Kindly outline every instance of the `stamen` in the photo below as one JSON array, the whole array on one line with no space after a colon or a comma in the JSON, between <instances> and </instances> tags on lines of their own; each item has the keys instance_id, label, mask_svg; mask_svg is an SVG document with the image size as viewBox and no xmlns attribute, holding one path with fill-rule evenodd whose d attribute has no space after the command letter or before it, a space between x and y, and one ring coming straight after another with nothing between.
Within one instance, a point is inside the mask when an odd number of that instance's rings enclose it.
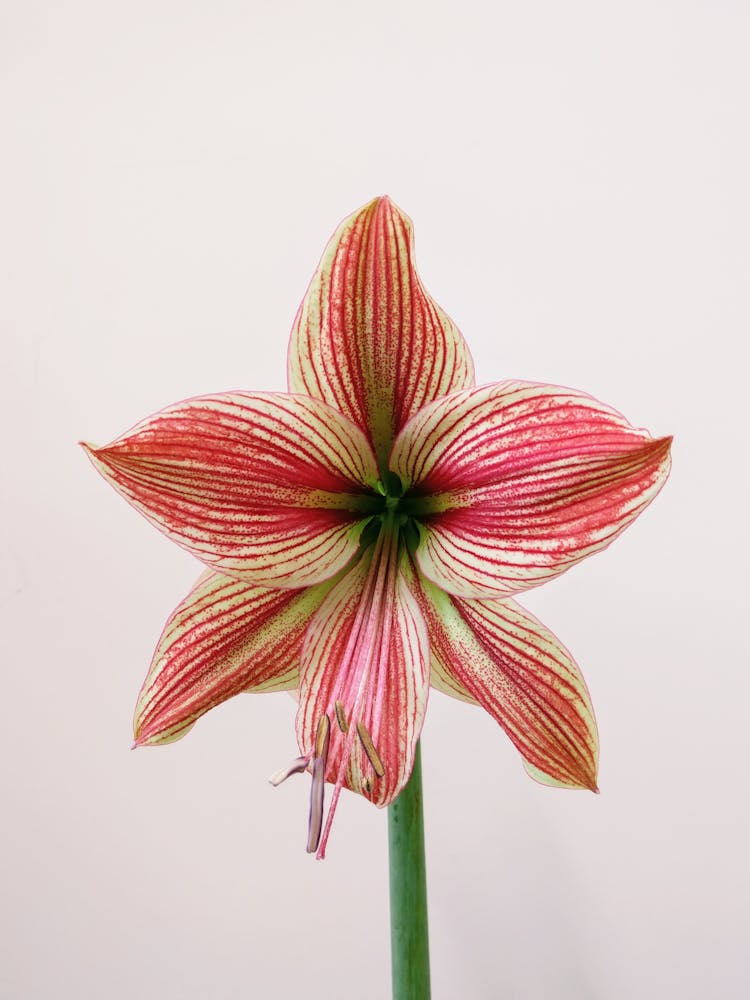
<instances>
[{"instance_id":1,"label":"stamen","mask_svg":"<svg viewBox=\"0 0 750 1000\"><path fill-rule=\"evenodd\" d=\"M313 764L307 847L307 853L313 853L317 850L321 835L324 808L325 788L325 776L330 739L330 720L327 714L323 714L318 723L315 744L315 753Z\"/></svg>"},{"instance_id":2,"label":"stamen","mask_svg":"<svg viewBox=\"0 0 750 1000\"><path fill-rule=\"evenodd\" d=\"M269 782L275 787L277 787L293 774L304 772L308 768L309 757L298 757L288 767L283 768L276 772L269 778Z\"/></svg>"},{"instance_id":3,"label":"stamen","mask_svg":"<svg viewBox=\"0 0 750 1000\"><path fill-rule=\"evenodd\" d=\"M317 850L320 839L322 827L324 805L325 777L326 761L317 757L313 763L313 772L310 801L308 836L306 849L308 853L313 853Z\"/></svg>"},{"instance_id":4,"label":"stamen","mask_svg":"<svg viewBox=\"0 0 750 1000\"><path fill-rule=\"evenodd\" d=\"M345 734L348 732L349 726L346 719L344 707L341 701L337 700L335 703L335 714L340 731Z\"/></svg>"},{"instance_id":5,"label":"stamen","mask_svg":"<svg viewBox=\"0 0 750 1000\"><path fill-rule=\"evenodd\" d=\"M322 758L327 757L330 735L330 720L327 714L323 714L319 721L316 734L315 749L315 758Z\"/></svg>"},{"instance_id":6,"label":"stamen","mask_svg":"<svg viewBox=\"0 0 750 1000\"><path fill-rule=\"evenodd\" d=\"M376 775L381 778L385 775L385 768L378 754L371 738L370 734L362 722L357 722L357 731L364 750Z\"/></svg>"}]
</instances>

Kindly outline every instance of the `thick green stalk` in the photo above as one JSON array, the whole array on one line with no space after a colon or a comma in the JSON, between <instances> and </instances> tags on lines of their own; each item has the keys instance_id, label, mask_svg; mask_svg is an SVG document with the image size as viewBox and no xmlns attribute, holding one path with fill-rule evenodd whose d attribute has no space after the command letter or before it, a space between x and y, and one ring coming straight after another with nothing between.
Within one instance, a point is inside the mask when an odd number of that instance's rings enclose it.
<instances>
[{"instance_id":1,"label":"thick green stalk","mask_svg":"<svg viewBox=\"0 0 750 1000\"><path fill-rule=\"evenodd\" d=\"M423 810L422 803L421 754L418 743L413 771L408 783L388 810L389 840L392 977L393 1000L430 1000L430 981Z\"/></svg>"}]
</instances>

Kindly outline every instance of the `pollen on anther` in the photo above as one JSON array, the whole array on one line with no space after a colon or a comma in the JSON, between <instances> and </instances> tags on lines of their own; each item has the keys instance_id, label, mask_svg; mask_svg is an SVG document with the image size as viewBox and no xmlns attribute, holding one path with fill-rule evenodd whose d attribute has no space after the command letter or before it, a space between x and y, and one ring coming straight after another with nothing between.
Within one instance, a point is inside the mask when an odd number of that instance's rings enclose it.
<instances>
[{"instance_id":1,"label":"pollen on anther","mask_svg":"<svg viewBox=\"0 0 750 1000\"><path fill-rule=\"evenodd\" d=\"M346 717L344 707L341 701L336 700L335 705L335 713L338 726L341 732L345 734L348 732L349 726Z\"/></svg>"},{"instance_id":2,"label":"pollen on anther","mask_svg":"<svg viewBox=\"0 0 750 1000\"><path fill-rule=\"evenodd\" d=\"M357 731L363 748L376 775L382 778L385 773L385 769L375 747L369 732L362 722L357 722Z\"/></svg>"},{"instance_id":3,"label":"pollen on anther","mask_svg":"<svg viewBox=\"0 0 750 1000\"><path fill-rule=\"evenodd\" d=\"M325 789L325 761L320 758L316 758L313 763L313 774L311 787L307 845L306 846L307 853L314 853L318 847L322 829Z\"/></svg>"},{"instance_id":4,"label":"pollen on anther","mask_svg":"<svg viewBox=\"0 0 750 1000\"><path fill-rule=\"evenodd\" d=\"M307 853L313 853L317 850L321 835L325 793L325 777L330 738L330 720L327 714L323 714L319 720L316 733L315 744L315 750L312 767L312 783L311 788L307 848Z\"/></svg>"},{"instance_id":5,"label":"pollen on anther","mask_svg":"<svg viewBox=\"0 0 750 1000\"><path fill-rule=\"evenodd\" d=\"M319 720L316 733L315 748L314 758L321 758L325 760L327 757L330 734L330 720L327 714L323 714Z\"/></svg>"}]
</instances>

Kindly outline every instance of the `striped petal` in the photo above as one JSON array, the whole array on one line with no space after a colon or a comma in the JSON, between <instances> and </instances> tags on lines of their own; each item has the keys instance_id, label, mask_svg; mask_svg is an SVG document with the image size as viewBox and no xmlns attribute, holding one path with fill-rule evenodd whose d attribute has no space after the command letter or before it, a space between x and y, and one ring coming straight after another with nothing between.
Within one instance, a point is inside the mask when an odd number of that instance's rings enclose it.
<instances>
[{"instance_id":1,"label":"striped petal","mask_svg":"<svg viewBox=\"0 0 750 1000\"><path fill-rule=\"evenodd\" d=\"M374 458L361 430L324 403L305 397L268 393L236 393L199 397L172 406L147 419L105 448L84 447L101 474L139 511L175 541L217 571L255 584L294 589L319 582L337 573L357 551L367 490L376 486L378 475Z\"/></svg>"},{"instance_id":2,"label":"striped petal","mask_svg":"<svg viewBox=\"0 0 750 1000\"><path fill-rule=\"evenodd\" d=\"M502 727L522 755L527 771L537 780L546 784L596 790L598 744L596 724L586 685L574 660L553 634L534 617L511 600L471 601L449 596L424 579L414 586L428 628L432 670L451 680L449 692L466 700L473 700L485 708Z\"/></svg>"},{"instance_id":3,"label":"striped petal","mask_svg":"<svg viewBox=\"0 0 750 1000\"><path fill-rule=\"evenodd\" d=\"M289 388L326 401L348 416L369 435L383 471L394 437L407 420L430 400L473 384L473 366L466 342L451 320L426 292L415 270L412 223L386 196L374 200L343 221L328 244L294 321L289 350Z\"/></svg>"},{"instance_id":4,"label":"striped petal","mask_svg":"<svg viewBox=\"0 0 750 1000\"><path fill-rule=\"evenodd\" d=\"M394 445L390 466L408 490L412 513L421 521L417 562L423 574L448 592L468 598L503 596L529 588L560 574L585 557L605 547L625 529L662 488L670 467L670 438L652 439L646 431L632 427L620 414L583 393L559 387L524 382L507 382L459 392L426 406L405 428Z\"/></svg>"},{"instance_id":5,"label":"striped petal","mask_svg":"<svg viewBox=\"0 0 750 1000\"><path fill-rule=\"evenodd\" d=\"M342 785L360 793L381 807L392 802L409 779L425 714L429 684L427 635L421 612L403 577L405 558L394 543L374 546L330 593L312 621L304 644L300 672L300 704L297 719L297 733L301 754L311 754L321 717L327 715L331 722L330 744L327 757L326 780L337 785L321 847L323 851L338 793Z\"/></svg>"},{"instance_id":6,"label":"striped petal","mask_svg":"<svg viewBox=\"0 0 750 1000\"><path fill-rule=\"evenodd\" d=\"M298 685L300 655L305 631L313 614L320 606L332 586L330 582L300 591L268 589L249 585L208 570L170 617L157 646L148 675L138 698L134 722L136 745L155 745L171 742L182 737L199 717L214 706L243 691L267 691L292 689Z\"/></svg>"}]
</instances>

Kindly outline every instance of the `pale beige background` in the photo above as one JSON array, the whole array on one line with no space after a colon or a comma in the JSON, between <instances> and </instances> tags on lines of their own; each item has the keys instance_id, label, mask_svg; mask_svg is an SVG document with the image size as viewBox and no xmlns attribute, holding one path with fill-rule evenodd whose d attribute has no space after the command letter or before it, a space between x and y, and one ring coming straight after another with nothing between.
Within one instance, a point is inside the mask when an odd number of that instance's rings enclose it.
<instances>
[{"instance_id":1,"label":"pale beige background","mask_svg":"<svg viewBox=\"0 0 750 1000\"><path fill-rule=\"evenodd\" d=\"M523 3L6 2L0 4L2 412L2 771L0 994L5 998L384 998L389 993L385 816L357 799L342 802L325 864L304 856L307 781L271 790L265 778L291 756L293 704L286 696L242 697L205 718L181 745L129 753L131 709L163 620L197 575L198 565L150 528L98 478L74 444L80 436L105 441L163 404L207 390L284 388L287 329L325 241L340 218L377 193L389 192L415 219L419 265L428 286L467 334L482 382L514 375L575 385L603 398L652 431L676 434L674 475L661 497L611 550L528 597L527 603L573 648L588 678L602 733L601 796L553 791L532 784L503 733L479 711L434 695L424 733L434 1000L658 1000L747 997L748 867L747 439L748 203L748 6L745 2Z\"/></svg>"}]
</instances>

